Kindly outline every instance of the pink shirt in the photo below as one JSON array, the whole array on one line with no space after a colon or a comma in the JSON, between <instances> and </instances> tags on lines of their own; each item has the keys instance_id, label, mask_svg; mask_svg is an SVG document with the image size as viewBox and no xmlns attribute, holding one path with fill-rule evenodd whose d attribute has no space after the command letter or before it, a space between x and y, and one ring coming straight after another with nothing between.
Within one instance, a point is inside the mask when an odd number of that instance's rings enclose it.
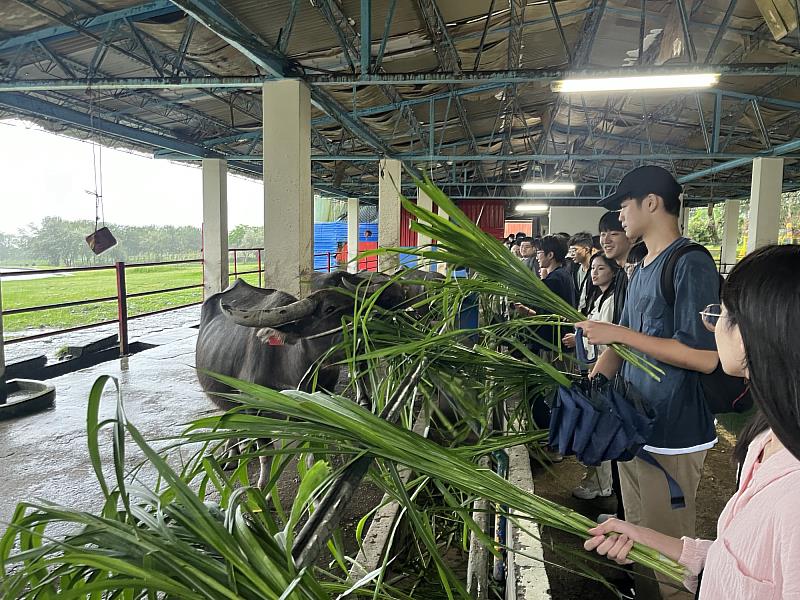
<instances>
[{"instance_id":1,"label":"pink shirt","mask_svg":"<svg viewBox=\"0 0 800 600\"><path fill-rule=\"evenodd\" d=\"M693 574L684 582L691 591L696 590L698 573L703 572L700 594L701 600L779 600L800 600L800 461L784 448L760 463L759 458L773 432L767 431L756 438L750 445L742 472L740 488L728 502L718 520L716 541L683 538L683 550L679 562Z\"/></svg>"}]
</instances>

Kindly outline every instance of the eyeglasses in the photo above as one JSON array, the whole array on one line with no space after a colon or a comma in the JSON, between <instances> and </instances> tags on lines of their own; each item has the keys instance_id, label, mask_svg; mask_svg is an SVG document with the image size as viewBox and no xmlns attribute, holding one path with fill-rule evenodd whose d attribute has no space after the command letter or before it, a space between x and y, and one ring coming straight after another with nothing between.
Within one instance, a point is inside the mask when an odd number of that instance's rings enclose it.
<instances>
[{"instance_id":1,"label":"eyeglasses","mask_svg":"<svg viewBox=\"0 0 800 600\"><path fill-rule=\"evenodd\" d=\"M699 313L703 323L707 330L714 332L719 319L723 317L722 312L722 306L719 304L709 304L704 310Z\"/></svg>"}]
</instances>

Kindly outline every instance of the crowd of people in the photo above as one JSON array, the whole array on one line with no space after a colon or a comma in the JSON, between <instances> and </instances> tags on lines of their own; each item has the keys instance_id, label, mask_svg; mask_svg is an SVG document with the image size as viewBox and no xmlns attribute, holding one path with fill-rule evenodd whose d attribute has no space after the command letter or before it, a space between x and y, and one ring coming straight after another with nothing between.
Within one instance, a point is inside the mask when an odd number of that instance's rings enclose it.
<instances>
[{"instance_id":1,"label":"crowd of people","mask_svg":"<svg viewBox=\"0 0 800 600\"><path fill-rule=\"evenodd\" d=\"M541 237L509 236L505 245L555 293L588 317L576 326L598 357L586 376L610 381L632 403L644 402L653 412L653 428L642 451L629 461L604 463L590 468L572 494L586 500L617 495L617 515L598 515L598 526L584 546L623 564L635 541L648 545L686 566L688 575L683 587L637 567L630 570L636 598L766 599L775 598L800 600L800 424L800 348L791 337L800 324L800 246L768 246L751 253L738 264L721 286L715 263L707 252L689 252L690 240L680 234L681 185L663 168L645 165L625 175L615 193L599 203L609 211L598 222L598 232L558 233ZM740 435L735 455L740 473L735 493L720 516L715 541L695 539L696 499L707 453L717 442L715 419L706 402L701 378L720 369L729 375L746 378L756 408L753 419ZM621 359L610 344L626 344L664 372L658 380ZM549 341L568 351L576 345L574 332ZM539 400L532 413L538 425L547 426ZM675 505L672 482L682 491L682 503ZM664 289L664 273L672 275L669 294ZM535 314L536 307L518 307L521 314Z\"/></svg>"}]
</instances>

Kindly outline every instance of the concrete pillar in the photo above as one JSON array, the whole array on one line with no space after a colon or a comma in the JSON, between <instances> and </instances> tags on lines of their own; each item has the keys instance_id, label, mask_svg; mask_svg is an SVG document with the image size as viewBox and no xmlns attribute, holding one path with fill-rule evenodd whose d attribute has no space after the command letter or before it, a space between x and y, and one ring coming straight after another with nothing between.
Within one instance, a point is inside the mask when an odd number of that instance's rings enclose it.
<instances>
[{"instance_id":1,"label":"concrete pillar","mask_svg":"<svg viewBox=\"0 0 800 600\"><path fill-rule=\"evenodd\" d=\"M313 194L311 182L311 115L309 87L301 81L287 79L264 83L262 89L263 119L263 144L265 287L279 289L299 297L306 294L313 269Z\"/></svg>"},{"instance_id":2,"label":"concrete pillar","mask_svg":"<svg viewBox=\"0 0 800 600\"><path fill-rule=\"evenodd\" d=\"M399 160L389 159L382 159L379 164L379 193L378 210L379 214L378 233L378 241L379 247L400 247L400 217L401 202L400 197L402 164ZM379 256L378 271L391 271L399 267L399 254L389 254Z\"/></svg>"},{"instance_id":3,"label":"concrete pillar","mask_svg":"<svg viewBox=\"0 0 800 600\"><path fill-rule=\"evenodd\" d=\"M755 158L753 164L750 204L748 242L747 247L748 252L765 245L777 243L778 239L783 177L783 158Z\"/></svg>"},{"instance_id":4,"label":"concrete pillar","mask_svg":"<svg viewBox=\"0 0 800 600\"><path fill-rule=\"evenodd\" d=\"M417 205L420 207L432 212L435 212L432 200L423 190L419 189L417 191ZM424 246L430 246L433 240L428 236L421 233L418 233L417 245L421 247ZM418 260L417 267L421 269L425 269L430 267L430 260L420 257Z\"/></svg>"},{"instance_id":5,"label":"concrete pillar","mask_svg":"<svg viewBox=\"0 0 800 600\"><path fill-rule=\"evenodd\" d=\"M229 283L228 231L227 212L227 161L220 159L202 159L203 203L203 241L204 297L206 298L227 288Z\"/></svg>"},{"instance_id":6,"label":"concrete pillar","mask_svg":"<svg viewBox=\"0 0 800 600\"><path fill-rule=\"evenodd\" d=\"M358 253L359 225L359 198L348 198L347 215L347 239L348 253L347 257L348 263L347 271L354 273L358 271L358 265L355 259Z\"/></svg>"},{"instance_id":7,"label":"concrete pillar","mask_svg":"<svg viewBox=\"0 0 800 600\"><path fill-rule=\"evenodd\" d=\"M688 237L689 224L690 214L690 208L682 204L680 219L680 232L684 237Z\"/></svg>"},{"instance_id":8,"label":"concrete pillar","mask_svg":"<svg viewBox=\"0 0 800 600\"><path fill-rule=\"evenodd\" d=\"M736 200L726 200L724 210L724 217L722 243L721 251L722 263L728 265L736 264L738 242L739 214L740 203Z\"/></svg>"}]
</instances>

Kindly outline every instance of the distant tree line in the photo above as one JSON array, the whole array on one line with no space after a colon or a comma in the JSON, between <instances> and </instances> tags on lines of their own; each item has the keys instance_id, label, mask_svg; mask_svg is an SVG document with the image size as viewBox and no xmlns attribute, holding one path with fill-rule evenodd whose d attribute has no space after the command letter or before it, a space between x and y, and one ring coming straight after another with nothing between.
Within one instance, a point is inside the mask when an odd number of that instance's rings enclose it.
<instances>
[{"instance_id":1,"label":"distant tree line","mask_svg":"<svg viewBox=\"0 0 800 600\"><path fill-rule=\"evenodd\" d=\"M94 231L94 222L86 220L76 221L65 220L58 217L46 217L37 225L32 224L13 235L0 233L0 265L9 266L41 265L66 267L111 264L117 261L134 262L150 262L199 258L201 253L202 237L200 228L189 226L140 226L108 225L118 242L116 246L97 256L92 253L84 238ZM234 248L263 246L263 228L240 225L229 233L229 247Z\"/></svg>"},{"instance_id":2,"label":"distant tree line","mask_svg":"<svg viewBox=\"0 0 800 600\"><path fill-rule=\"evenodd\" d=\"M712 246L717 246L721 244L724 221L724 203L719 203L713 205L692 209L689 218L689 237L700 243ZM778 242L784 244L800 244L800 192L790 192L782 194L778 236ZM739 246L746 246L746 242L749 228L749 199L744 199L740 204L738 232Z\"/></svg>"}]
</instances>

